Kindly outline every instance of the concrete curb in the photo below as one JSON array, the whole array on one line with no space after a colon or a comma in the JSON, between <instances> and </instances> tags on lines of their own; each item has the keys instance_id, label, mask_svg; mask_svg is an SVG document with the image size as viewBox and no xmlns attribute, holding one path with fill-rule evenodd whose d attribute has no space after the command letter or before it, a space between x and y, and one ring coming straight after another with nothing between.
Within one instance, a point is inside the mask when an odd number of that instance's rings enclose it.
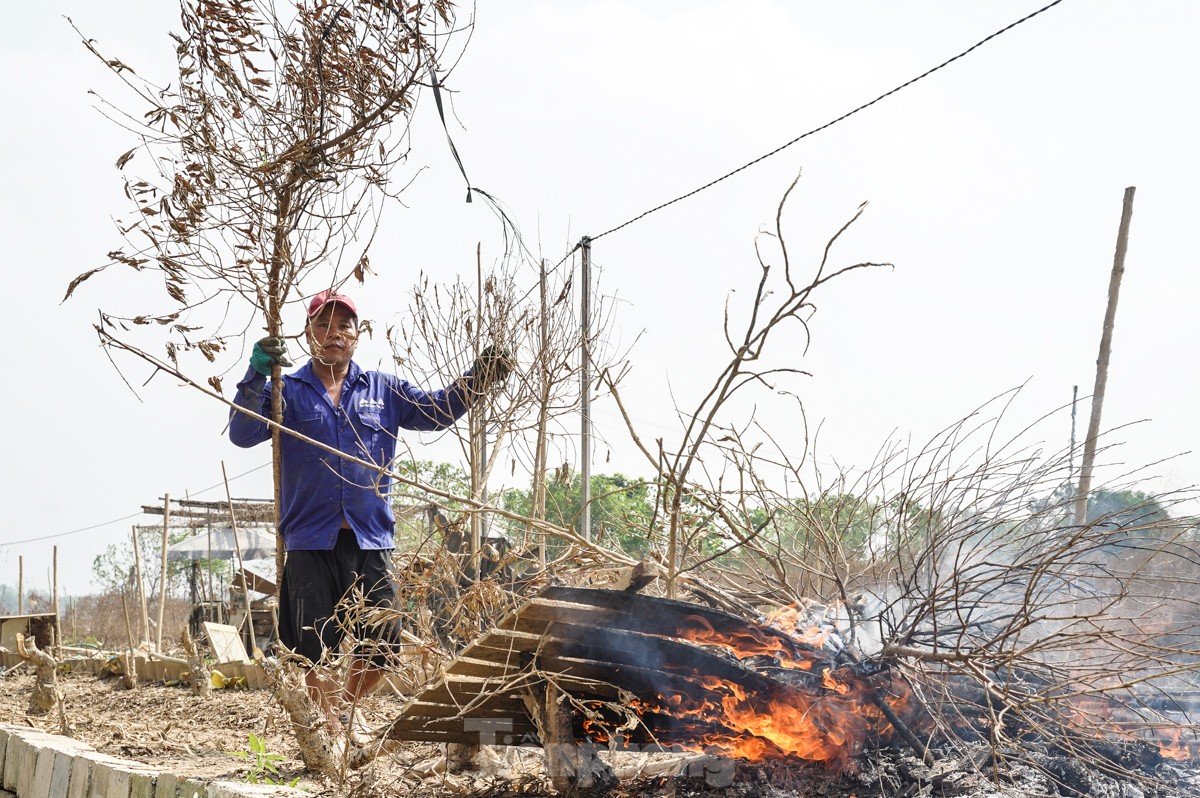
<instances>
[{"instance_id":1,"label":"concrete curb","mask_svg":"<svg viewBox=\"0 0 1200 798\"><path fill-rule=\"evenodd\" d=\"M31 728L0 723L0 788L13 793L19 798L267 798L301 795L301 790L273 785L257 785L231 781L197 779L163 771L150 765L105 754L80 741Z\"/></svg>"}]
</instances>

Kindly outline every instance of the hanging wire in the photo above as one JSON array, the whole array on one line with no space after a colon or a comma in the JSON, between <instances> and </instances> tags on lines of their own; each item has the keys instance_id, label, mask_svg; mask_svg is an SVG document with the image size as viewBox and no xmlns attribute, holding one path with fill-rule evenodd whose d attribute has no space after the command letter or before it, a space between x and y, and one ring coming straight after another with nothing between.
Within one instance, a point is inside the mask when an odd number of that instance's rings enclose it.
<instances>
[{"instance_id":1,"label":"hanging wire","mask_svg":"<svg viewBox=\"0 0 1200 798\"><path fill-rule=\"evenodd\" d=\"M1064 0L1054 0L1046 5L998 30L954 56L867 102L860 105L836 118L806 132L770 151L699 187L647 210L610 229L591 237L594 241L616 232L654 213L698 194L773 156L804 139L829 128L857 114L963 58L992 40L1060 4ZM567 254L567 258L574 252L577 247Z\"/></svg>"}]
</instances>

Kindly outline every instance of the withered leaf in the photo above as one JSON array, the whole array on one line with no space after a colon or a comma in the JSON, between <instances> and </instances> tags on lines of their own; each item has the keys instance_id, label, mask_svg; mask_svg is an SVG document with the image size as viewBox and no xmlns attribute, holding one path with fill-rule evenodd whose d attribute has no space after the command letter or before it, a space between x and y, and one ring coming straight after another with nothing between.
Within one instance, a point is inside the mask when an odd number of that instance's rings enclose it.
<instances>
[{"instance_id":1,"label":"withered leaf","mask_svg":"<svg viewBox=\"0 0 1200 798\"><path fill-rule=\"evenodd\" d=\"M80 274L71 281L61 302L65 302L72 294L79 284L106 268L106 266L101 266Z\"/></svg>"},{"instance_id":2,"label":"withered leaf","mask_svg":"<svg viewBox=\"0 0 1200 798\"><path fill-rule=\"evenodd\" d=\"M214 375L209 377L207 381L210 386L218 393L223 393L221 379L217 376Z\"/></svg>"},{"instance_id":3,"label":"withered leaf","mask_svg":"<svg viewBox=\"0 0 1200 798\"><path fill-rule=\"evenodd\" d=\"M134 148L121 155L117 160L115 164L117 169L123 169L126 164L130 161L136 152L136 148Z\"/></svg>"},{"instance_id":4,"label":"withered leaf","mask_svg":"<svg viewBox=\"0 0 1200 798\"><path fill-rule=\"evenodd\" d=\"M368 255L364 254L360 259L354 269L353 274L354 276L360 284L364 282L366 274L371 273Z\"/></svg>"}]
</instances>

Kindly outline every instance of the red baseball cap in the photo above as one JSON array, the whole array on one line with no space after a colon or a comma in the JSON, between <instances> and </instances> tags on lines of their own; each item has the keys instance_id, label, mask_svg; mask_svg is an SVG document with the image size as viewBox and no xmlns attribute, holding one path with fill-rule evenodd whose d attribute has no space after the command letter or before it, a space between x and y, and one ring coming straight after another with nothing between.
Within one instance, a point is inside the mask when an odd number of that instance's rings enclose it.
<instances>
[{"instance_id":1,"label":"red baseball cap","mask_svg":"<svg viewBox=\"0 0 1200 798\"><path fill-rule=\"evenodd\" d=\"M355 304L351 298L343 294L337 293L331 290L325 290L314 296L310 302L308 309L308 315L310 319L314 317L327 305L331 303L337 303L345 306L357 319L357 310Z\"/></svg>"}]
</instances>

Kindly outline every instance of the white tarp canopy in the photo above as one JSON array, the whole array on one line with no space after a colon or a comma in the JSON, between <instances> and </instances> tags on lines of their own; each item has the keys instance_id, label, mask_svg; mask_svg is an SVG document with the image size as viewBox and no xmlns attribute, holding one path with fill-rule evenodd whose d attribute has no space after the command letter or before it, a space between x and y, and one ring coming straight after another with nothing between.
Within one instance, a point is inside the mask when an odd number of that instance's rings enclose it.
<instances>
[{"instance_id":1,"label":"white tarp canopy","mask_svg":"<svg viewBox=\"0 0 1200 798\"><path fill-rule=\"evenodd\" d=\"M236 558L233 529L228 527L202 531L183 540L168 546L167 559L175 561L187 561L211 559L231 560ZM274 528L251 527L237 529L237 540L240 547L242 561L273 558L276 549Z\"/></svg>"}]
</instances>

